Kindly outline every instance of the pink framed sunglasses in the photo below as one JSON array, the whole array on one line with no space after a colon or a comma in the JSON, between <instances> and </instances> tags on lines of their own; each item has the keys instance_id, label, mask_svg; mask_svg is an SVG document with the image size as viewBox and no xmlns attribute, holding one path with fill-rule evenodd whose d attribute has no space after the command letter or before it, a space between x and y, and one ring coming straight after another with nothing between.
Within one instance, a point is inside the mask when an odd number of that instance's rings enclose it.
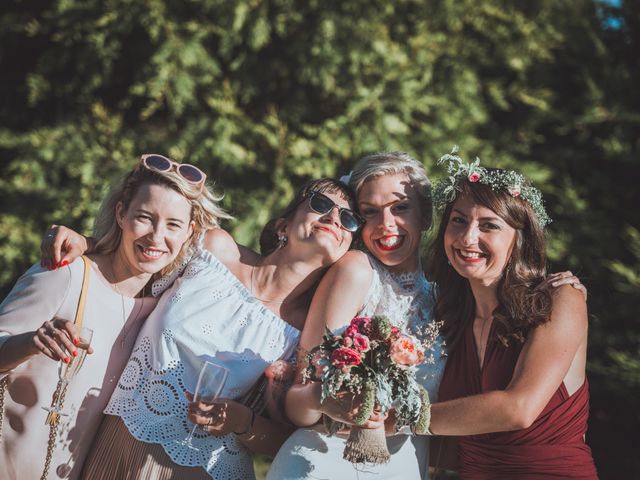
<instances>
[{"instance_id":1,"label":"pink framed sunglasses","mask_svg":"<svg viewBox=\"0 0 640 480\"><path fill-rule=\"evenodd\" d=\"M202 187L206 179L206 174L198 168L192 165L184 163L178 163L164 156L156 154L143 154L140 159L141 164L147 169L161 172L165 172L173 170L186 181L194 185Z\"/></svg>"}]
</instances>

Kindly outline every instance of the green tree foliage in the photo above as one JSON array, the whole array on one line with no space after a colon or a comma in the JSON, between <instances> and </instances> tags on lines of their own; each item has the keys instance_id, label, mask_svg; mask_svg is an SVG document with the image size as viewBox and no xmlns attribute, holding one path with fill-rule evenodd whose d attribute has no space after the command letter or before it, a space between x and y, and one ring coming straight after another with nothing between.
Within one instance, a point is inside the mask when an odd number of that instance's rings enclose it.
<instances>
[{"instance_id":1,"label":"green tree foliage","mask_svg":"<svg viewBox=\"0 0 640 480\"><path fill-rule=\"evenodd\" d=\"M261 225L290 199L296 186L310 177L343 175L358 156L376 150L402 149L416 155L438 177L435 160L457 142L466 156L479 155L485 165L516 167L532 177L545 194L554 223L550 226L549 252L553 270L572 268L588 286L592 313L590 362L592 413L589 437L602 478L629 478L630 472L640 475L640 460L631 453L631 440L640 425L636 399L640 393L639 334L637 315L640 261L640 216L636 208L640 122L639 63L640 10L636 0L622 2L533 0L528 2L457 0L309 0L303 3L290 0L5 0L0 18L0 263L0 287L5 294L20 273L38 258L39 238L48 224L60 221L87 233L107 187L133 166L141 152L155 152L200 165L226 194L224 206L240 219L227 225L239 241L254 245Z\"/></svg>"}]
</instances>

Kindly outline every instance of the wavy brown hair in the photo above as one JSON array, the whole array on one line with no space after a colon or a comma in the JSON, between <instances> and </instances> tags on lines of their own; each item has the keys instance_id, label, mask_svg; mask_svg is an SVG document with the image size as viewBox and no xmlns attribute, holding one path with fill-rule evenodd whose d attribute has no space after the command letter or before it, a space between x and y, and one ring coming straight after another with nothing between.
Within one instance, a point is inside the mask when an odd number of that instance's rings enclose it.
<instances>
[{"instance_id":1,"label":"wavy brown hair","mask_svg":"<svg viewBox=\"0 0 640 480\"><path fill-rule=\"evenodd\" d=\"M549 320L552 306L552 298L548 288L537 288L546 275L546 262L544 234L535 214L527 202L501 190L494 191L490 186L465 180L459 182L459 191L456 198L468 197L474 202L491 210L516 230L516 240L511 254L497 288L498 307L493 311L496 337L506 346L513 340L524 342L530 330ZM458 274L448 261L444 246L444 236L455 200L446 205L437 234L428 252L427 277L438 285L435 312L436 319L444 321L443 331L449 348L453 348L460 339L465 328L475 315L475 301L468 280Z\"/></svg>"}]
</instances>

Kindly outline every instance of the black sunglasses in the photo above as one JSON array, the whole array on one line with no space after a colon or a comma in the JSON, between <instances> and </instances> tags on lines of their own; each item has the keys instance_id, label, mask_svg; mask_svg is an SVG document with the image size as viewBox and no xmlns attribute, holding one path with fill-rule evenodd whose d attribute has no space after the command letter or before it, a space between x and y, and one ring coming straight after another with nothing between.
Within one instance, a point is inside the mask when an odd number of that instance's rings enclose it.
<instances>
[{"instance_id":1,"label":"black sunglasses","mask_svg":"<svg viewBox=\"0 0 640 480\"><path fill-rule=\"evenodd\" d=\"M341 226L346 230L353 233L357 231L365 222L362 217L350 209L339 206L329 198L320 192L313 191L308 195L309 207L315 212L322 215L329 213L335 208L338 208L339 215Z\"/></svg>"}]
</instances>

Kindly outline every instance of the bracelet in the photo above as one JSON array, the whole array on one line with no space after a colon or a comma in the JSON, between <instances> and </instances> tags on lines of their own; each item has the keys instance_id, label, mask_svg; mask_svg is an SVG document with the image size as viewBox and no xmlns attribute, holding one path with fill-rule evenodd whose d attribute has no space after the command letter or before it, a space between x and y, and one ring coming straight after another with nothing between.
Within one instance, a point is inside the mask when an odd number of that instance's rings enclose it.
<instances>
[{"instance_id":1,"label":"bracelet","mask_svg":"<svg viewBox=\"0 0 640 480\"><path fill-rule=\"evenodd\" d=\"M240 432L232 432L236 435L244 435L250 432L252 429L254 425L255 419L255 413L253 409L250 409L251 413L251 416L250 421L247 427L244 431Z\"/></svg>"},{"instance_id":2,"label":"bracelet","mask_svg":"<svg viewBox=\"0 0 640 480\"><path fill-rule=\"evenodd\" d=\"M414 428L414 433L418 434L427 435L433 435L430 429L431 417L431 404L429 400L427 391L423 389L421 392L422 405L418 420Z\"/></svg>"}]
</instances>

